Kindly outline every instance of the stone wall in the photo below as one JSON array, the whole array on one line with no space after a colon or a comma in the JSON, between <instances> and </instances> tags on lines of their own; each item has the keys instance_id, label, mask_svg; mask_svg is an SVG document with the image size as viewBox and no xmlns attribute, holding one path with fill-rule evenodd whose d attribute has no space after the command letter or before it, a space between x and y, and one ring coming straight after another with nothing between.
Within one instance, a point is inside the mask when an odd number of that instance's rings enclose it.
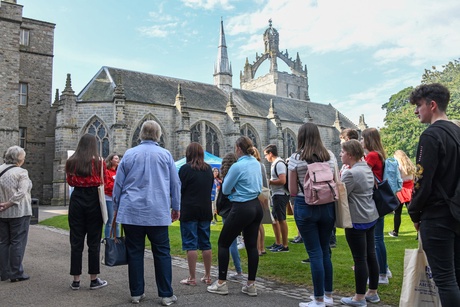
<instances>
[{"instance_id":1,"label":"stone wall","mask_svg":"<svg viewBox=\"0 0 460 307\"><path fill-rule=\"evenodd\" d=\"M26 128L26 161L23 167L28 170L30 178L33 184L32 197L39 199L41 204L47 204L50 200L49 185L52 180L51 175L46 169L51 169L51 160L45 162L45 156L50 154L46 146L46 137L51 107L54 34L55 24L22 17L22 6L16 4L12 2L2 2L0 9L0 27L2 31L0 38L0 94L0 106L2 110L0 117L0 153L4 152L10 146L19 144L19 128ZM18 106L19 88L19 83L26 83L28 87L28 101L26 106ZM29 45L25 46L19 44L20 28L29 30ZM48 191L44 197L43 187L47 181ZM51 141L54 135L49 135ZM48 149L54 144L49 144Z\"/></svg>"}]
</instances>

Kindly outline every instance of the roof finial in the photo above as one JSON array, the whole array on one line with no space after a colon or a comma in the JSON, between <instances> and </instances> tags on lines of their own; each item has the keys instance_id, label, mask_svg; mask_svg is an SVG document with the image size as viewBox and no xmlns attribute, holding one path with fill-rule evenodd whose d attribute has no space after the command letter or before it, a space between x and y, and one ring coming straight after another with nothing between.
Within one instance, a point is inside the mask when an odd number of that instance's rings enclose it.
<instances>
[{"instance_id":1,"label":"roof finial","mask_svg":"<svg viewBox=\"0 0 460 307\"><path fill-rule=\"evenodd\" d=\"M267 21L269 21L269 26L271 29L272 25L272 19L271 18Z\"/></svg>"}]
</instances>

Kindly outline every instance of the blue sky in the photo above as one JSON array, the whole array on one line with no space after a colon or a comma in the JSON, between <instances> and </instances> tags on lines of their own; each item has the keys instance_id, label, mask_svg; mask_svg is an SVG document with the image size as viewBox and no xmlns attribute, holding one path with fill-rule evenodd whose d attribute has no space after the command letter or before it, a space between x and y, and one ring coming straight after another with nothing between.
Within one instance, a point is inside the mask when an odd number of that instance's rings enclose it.
<instances>
[{"instance_id":1,"label":"blue sky","mask_svg":"<svg viewBox=\"0 0 460 307\"><path fill-rule=\"evenodd\" d=\"M312 101L332 105L354 122L358 124L359 115L364 113L366 122L370 127L382 127L385 113L380 107L394 94L408 86L418 86L425 69L438 68L452 60L460 58L460 0L394 0L380 1L358 0L168 0L154 0L17 0L24 8L25 17L56 23L55 33L53 89L64 90L67 72L72 74L72 87L78 94L103 65L212 84L219 37L220 20L223 18L229 57L233 71L233 87L239 88L239 76L247 57L252 64L258 51L260 55L264 49L262 35L271 17L280 37L280 50L288 50L293 59L298 51L303 64L307 65L309 75L309 94ZM256 76L268 73L268 66L261 65ZM279 65L280 71L289 71L288 67Z\"/></svg>"}]
</instances>

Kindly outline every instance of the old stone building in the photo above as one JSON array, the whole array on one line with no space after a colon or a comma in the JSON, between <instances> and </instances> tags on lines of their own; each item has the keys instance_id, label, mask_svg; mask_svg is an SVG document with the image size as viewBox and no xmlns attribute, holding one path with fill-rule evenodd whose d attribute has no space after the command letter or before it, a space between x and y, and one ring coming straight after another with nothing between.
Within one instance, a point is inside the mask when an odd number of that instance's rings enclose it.
<instances>
[{"instance_id":1,"label":"old stone building","mask_svg":"<svg viewBox=\"0 0 460 307\"><path fill-rule=\"evenodd\" d=\"M77 95L72 88L70 74L65 82L65 88L61 93L57 90L53 103L50 107L54 24L22 18L22 7L14 1L2 1L0 9L0 26L8 30L8 35L0 37L0 77L9 82L0 82L0 96L3 109L0 119L0 137L2 150L14 144L25 145L28 154L26 167L29 171L34 184L34 197L40 198L41 203L60 205L67 203L64 166L70 150L74 150L80 137L86 132L96 135L102 155L106 156L111 152L122 154L128 149L138 144L140 127L145 120L154 119L161 125L163 133L160 144L171 151L176 160L184 156L187 145L192 141L200 142L208 152L221 157L233 150L235 141L241 134L250 137L261 152L266 144L274 143L278 145L280 156L287 157L296 149L298 128L305 122L313 122L318 125L325 145L338 155L339 149L339 132L343 127L360 128L365 124L363 119L358 127L332 106L311 101L309 92L307 66L303 65L298 53L294 61L287 51L279 51L279 34L270 21L268 27L262 36L264 51L261 55L257 54L251 65L248 58L240 74L240 89L233 88L233 72L228 56L223 24L221 20L217 58L214 68L214 84L210 84L104 66L95 75ZM269 63L269 72L256 78L256 74L264 62ZM22 29L29 29L29 46L22 45ZM290 72L279 71L278 59L286 64ZM23 84L27 84L27 104L23 105Z\"/></svg>"},{"instance_id":2,"label":"old stone building","mask_svg":"<svg viewBox=\"0 0 460 307\"><path fill-rule=\"evenodd\" d=\"M29 176L33 182L32 197L50 200L52 196L53 164L54 143L54 116L50 116L51 110L54 32L55 24L23 17L23 7L14 0L0 2L0 108L0 152L4 153L7 148L13 145L19 145L25 148L27 154L24 166L29 172Z\"/></svg>"}]
</instances>

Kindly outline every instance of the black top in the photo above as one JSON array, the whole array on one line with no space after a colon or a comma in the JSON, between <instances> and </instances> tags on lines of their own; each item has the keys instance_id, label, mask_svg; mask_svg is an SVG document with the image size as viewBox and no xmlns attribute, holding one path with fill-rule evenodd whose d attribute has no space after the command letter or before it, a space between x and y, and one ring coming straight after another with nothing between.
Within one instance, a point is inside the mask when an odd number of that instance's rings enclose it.
<instances>
[{"instance_id":1,"label":"black top","mask_svg":"<svg viewBox=\"0 0 460 307\"><path fill-rule=\"evenodd\" d=\"M438 120L427 128L420 137L416 158L417 170L415 181L413 199L408 207L408 211L413 222L420 222L421 220L447 216L451 215L449 208L438 186L441 185L448 196L452 196L457 185L457 181L460 180L460 158L455 140L443 129L450 131L453 136L460 140L460 128L450 121L442 120Z\"/></svg>"},{"instance_id":2,"label":"black top","mask_svg":"<svg viewBox=\"0 0 460 307\"><path fill-rule=\"evenodd\" d=\"M214 178L211 166L208 165L207 169L203 171L192 169L189 164L184 164L179 171L179 177L181 181L181 208L180 221L191 221L195 220L200 221L212 221L212 213L211 194Z\"/></svg>"}]
</instances>

